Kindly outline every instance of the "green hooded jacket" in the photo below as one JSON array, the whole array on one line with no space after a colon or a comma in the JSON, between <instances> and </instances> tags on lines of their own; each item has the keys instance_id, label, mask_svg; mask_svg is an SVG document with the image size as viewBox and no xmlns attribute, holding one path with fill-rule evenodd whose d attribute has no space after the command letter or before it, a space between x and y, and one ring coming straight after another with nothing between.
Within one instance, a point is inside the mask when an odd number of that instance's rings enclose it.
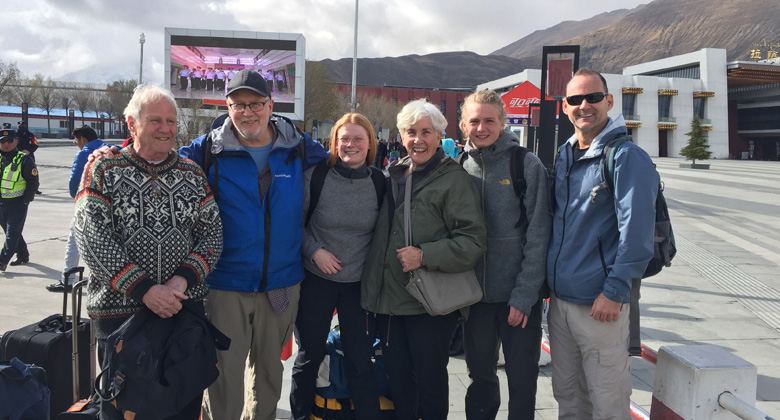
<instances>
[{"instance_id":1,"label":"green hooded jacket","mask_svg":"<svg viewBox=\"0 0 780 420\"><path fill-rule=\"evenodd\" d=\"M422 178L415 181L411 199L413 246L422 248L427 268L444 272L462 272L472 269L486 251L486 233L479 193L470 176L456 161L448 157L441 159L441 153L431 158L442 160ZM371 247L364 267L361 290L361 306L377 314L405 315L425 314L423 306L404 289L410 276L404 272L395 252L405 246L403 215L403 203L398 203L399 187L398 180L411 163L408 156L390 168L392 195L397 206L389 222L390 203L385 200L379 213Z\"/></svg>"}]
</instances>

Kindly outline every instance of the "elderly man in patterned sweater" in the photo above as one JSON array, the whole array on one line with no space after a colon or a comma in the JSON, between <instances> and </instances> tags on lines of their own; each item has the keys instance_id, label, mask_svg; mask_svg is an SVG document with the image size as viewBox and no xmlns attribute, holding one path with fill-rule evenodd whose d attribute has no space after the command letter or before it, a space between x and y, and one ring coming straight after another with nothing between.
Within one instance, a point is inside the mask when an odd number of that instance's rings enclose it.
<instances>
[{"instance_id":1,"label":"elderly man in patterned sweater","mask_svg":"<svg viewBox=\"0 0 780 420\"><path fill-rule=\"evenodd\" d=\"M208 292L205 279L216 263L222 251L222 226L217 205L201 168L191 161L181 158L172 150L177 132L177 108L173 96L167 91L155 86L141 85L136 90L124 113L134 142L116 157L93 161L87 166L77 198L75 227L78 246L91 271L91 277L88 288L87 310L95 325L101 355L105 354L107 336L136 312L146 306L159 316L165 318L174 316L182 307L181 301L189 299L200 303ZM202 395L194 399L179 415L170 418L198 420ZM121 414L111 405L105 402L101 408L101 419L121 419Z\"/></svg>"}]
</instances>

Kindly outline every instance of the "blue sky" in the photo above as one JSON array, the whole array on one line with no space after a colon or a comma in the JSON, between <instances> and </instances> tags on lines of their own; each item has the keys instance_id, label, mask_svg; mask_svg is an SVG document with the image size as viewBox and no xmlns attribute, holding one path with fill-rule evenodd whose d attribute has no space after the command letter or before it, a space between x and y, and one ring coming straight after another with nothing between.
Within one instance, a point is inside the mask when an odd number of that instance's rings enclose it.
<instances>
[{"instance_id":1,"label":"blue sky","mask_svg":"<svg viewBox=\"0 0 780 420\"><path fill-rule=\"evenodd\" d=\"M306 39L307 58L317 60L328 58L336 59L352 56L355 0L152 0L3 0L3 28L0 32L0 62L14 62L28 76L39 73L57 80L84 82L107 82L138 77L140 56L139 36L142 31L147 39L144 45L144 81L163 83L163 27L302 33ZM649 0L600 0L596 2L558 0L554 2L521 0L360 0L358 57L380 57L452 51L471 51L481 54L488 54L537 30L544 29L566 20L582 20L603 12L634 7Z\"/></svg>"}]
</instances>

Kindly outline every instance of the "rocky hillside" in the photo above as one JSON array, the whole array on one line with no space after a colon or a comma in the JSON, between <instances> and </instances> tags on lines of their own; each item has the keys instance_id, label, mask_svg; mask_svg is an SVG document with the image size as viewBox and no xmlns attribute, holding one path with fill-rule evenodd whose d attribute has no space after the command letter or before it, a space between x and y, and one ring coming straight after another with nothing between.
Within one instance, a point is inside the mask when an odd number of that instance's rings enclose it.
<instances>
[{"instance_id":1,"label":"rocky hillside","mask_svg":"<svg viewBox=\"0 0 780 420\"><path fill-rule=\"evenodd\" d=\"M486 56L481 56L471 52L453 52L433 54L423 56L413 55L394 58L358 59L358 84L376 86L389 85L434 88L473 88L478 84L520 72L527 68L541 68L541 46L568 44L581 46L580 65L606 72L619 72L626 66L691 52L706 48L722 48L727 50L728 61L751 60L750 52L754 44L767 41L773 44L780 43L780 0L655 0L647 4L628 10L624 9L598 15L583 21L562 23L542 31L537 31ZM332 82L351 83L351 59L323 60L330 73Z\"/></svg>"},{"instance_id":2,"label":"rocky hillside","mask_svg":"<svg viewBox=\"0 0 780 420\"><path fill-rule=\"evenodd\" d=\"M358 59L357 74L358 85L381 86L397 86L427 88L472 88L485 81L499 78L522 71L527 61L501 55L481 56L472 52L449 52L424 55L413 55L391 58L370 58ZM351 83L352 75L352 58L346 58L338 60L322 60L329 72L331 81L337 83Z\"/></svg>"}]
</instances>

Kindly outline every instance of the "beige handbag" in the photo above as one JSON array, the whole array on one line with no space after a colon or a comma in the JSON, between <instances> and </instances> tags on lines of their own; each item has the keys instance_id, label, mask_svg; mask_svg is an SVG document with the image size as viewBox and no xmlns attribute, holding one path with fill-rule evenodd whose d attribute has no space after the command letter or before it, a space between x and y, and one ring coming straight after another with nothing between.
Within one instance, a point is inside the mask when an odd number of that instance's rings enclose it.
<instances>
[{"instance_id":1,"label":"beige handbag","mask_svg":"<svg viewBox=\"0 0 780 420\"><path fill-rule=\"evenodd\" d=\"M478 302L482 299L483 294L473 270L456 273L446 273L438 271L429 271L425 267L421 267L409 273L409 281L405 288L410 294L422 304L428 314L433 316L449 314L454 311ZM404 226L406 246L412 246L411 217L410 203L412 192L412 169L406 181L404 200Z\"/></svg>"}]
</instances>

